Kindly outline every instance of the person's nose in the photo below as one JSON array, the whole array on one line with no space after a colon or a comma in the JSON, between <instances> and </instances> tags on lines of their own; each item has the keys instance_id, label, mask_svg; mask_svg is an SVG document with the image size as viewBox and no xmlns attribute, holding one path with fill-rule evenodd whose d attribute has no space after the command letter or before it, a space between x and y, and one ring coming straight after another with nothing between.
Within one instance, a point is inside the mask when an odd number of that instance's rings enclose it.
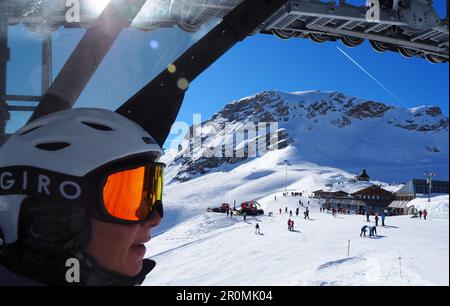
<instances>
[{"instance_id":1,"label":"person's nose","mask_svg":"<svg viewBox=\"0 0 450 306\"><path fill-rule=\"evenodd\" d=\"M141 225L147 229L150 229L156 227L160 224L162 219L158 212L155 210L154 210L146 221L141 224Z\"/></svg>"}]
</instances>

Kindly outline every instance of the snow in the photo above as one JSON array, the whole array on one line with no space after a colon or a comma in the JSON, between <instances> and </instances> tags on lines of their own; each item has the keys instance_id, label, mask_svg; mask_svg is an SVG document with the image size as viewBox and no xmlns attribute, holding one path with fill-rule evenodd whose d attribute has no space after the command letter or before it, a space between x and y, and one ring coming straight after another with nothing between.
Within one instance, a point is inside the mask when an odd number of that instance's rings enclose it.
<instances>
[{"instance_id":1,"label":"snow","mask_svg":"<svg viewBox=\"0 0 450 306\"><path fill-rule=\"evenodd\" d=\"M211 147L217 148L223 146L238 149L250 144L252 139L233 139L231 131L238 131L247 124L259 123L263 114L270 114L278 123L277 131L284 131L290 141L291 153L286 157L292 164L309 162L321 165L342 169L350 173L359 173L363 168L367 169L369 176L378 180L395 184L404 183L414 177L422 176L425 171L432 171L438 175L437 179L448 180L448 155L449 149L448 118L438 113L436 108L431 106L423 106L413 109L405 109L329 91L309 91L292 93L277 91L272 91L241 99L228 105L223 109L233 109L232 116L227 112L216 113L214 117L204 123L201 136L203 148L199 147L200 143L191 143L195 148L192 158L186 160L180 157L185 156L189 146L185 146L172 160L178 158L176 163L196 163L204 157L207 150ZM352 108L365 103L378 103L374 108L381 107L387 109L382 116L368 115L364 118L353 117L348 113ZM198 178L201 173L185 173L184 178ZM219 132L210 126L221 127L226 123L226 131ZM335 126L339 120L347 120L349 125ZM210 172L220 171L223 169L209 168ZM229 169L239 165L229 165ZM180 166L172 177L176 176ZM231 144L236 140L235 147ZM257 108L262 108L258 113Z\"/></svg>"},{"instance_id":2,"label":"snow","mask_svg":"<svg viewBox=\"0 0 450 306\"><path fill-rule=\"evenodd\" d=\"M428 218L439 219L449 219L449 195L443 195L439 196L431 197L430 202L428 202L428 197L417 198L408 203L413 206L418 210L422 210L426 209L428 213Z\"/></svg>"},{"instance_id":3,"label":"snow","mask_svg":"<svg viewBox=\"0 0 450 306\"><path fill-rule=\"evenodd\" d=\"M234 168L224 165L215 172L207 174L183 183L173 182L165 186L165 218L147 246L147 256L157 261L157 266L145 281L145 285L237 285L449 285L449 245L448 196L433 198L432 205L447 208L447 218L443 213L436 218L438 210L429 207L430 218L426 220L413 219L409 216L387 217L386 227L378 227L378 239L359 238L360 229L365 224L365 217L356 215L339 215L334 217L326 213L319 213L317 200L308 198L312 191L329 188L356 189L374 182L353 182L354 174L335 168L321 166L313 163L294 161L287 169L287 191L303 192L303 197L283 197L286 179L286 167L283 160L291 158L295 149L288 147L242 163ZM205 212L207 207L214 207L225 201L238 207L241 202L256 199L266 212L265 216L250 217L244 222L239 215L228 219L225 214ZM288 232L287 227L288 214L279 215L278 210L287 206L294 212L295 227L299 232ZM306 204L310 200L311 220L302 220L304 208L300 208L300 217L295 217L295 210L300 199ZM256 222L260 223L262 235L256 235L253 230ZM387 188L398 189L399 185L390 185L376 181ZM347 256L348 239L350 242L350 256ZM400 275L400 261L401 256L402 274ZM266 216L271 211L274 217Z\"/></svg>"},{"instance_id":4,"label":"snow","mask_svg":"<svg viewBox=\"0 0 450 306\"><path fill-rule=\"evenodd\" d=\"M277 201L270 195L260 201L266 210L274 210L274 217L263 216L251 217L244 221L239 216L230 218L223 214L205 212L157 236L149 243L147 255L157 261L157 266L145 281L144 285L192 285L196 286L209 285L259 286L268 285L449 285L449 242L448 219L433 219L425 220L411 219L410 216L387 217L385 227L378 227L378 238L359 238L360 229L365 223L365 216L351 215L338 215L334 218L331 214L319 212L315 202L310 204L311 220L305 220L300 216L294 216L296 232L287 231L288 215L284 214L284 206L294 211L298 204L298 198L284 198L281 194L277 194ZM254 234L254 228L257 221L261 227L261 235ZM283 215L278 213L278 208L283 208ZM350 239L350 255L347 254ZM301 208L301 215L305 208Z\"/></svg>"}]
</instances>

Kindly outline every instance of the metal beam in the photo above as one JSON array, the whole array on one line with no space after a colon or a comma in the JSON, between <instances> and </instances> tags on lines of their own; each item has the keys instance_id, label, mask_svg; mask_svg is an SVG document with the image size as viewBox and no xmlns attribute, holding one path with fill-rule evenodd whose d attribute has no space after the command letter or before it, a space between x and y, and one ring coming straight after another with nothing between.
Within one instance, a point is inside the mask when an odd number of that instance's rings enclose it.
<instances>
[{"instance_id":1,"label":"metal beam","mask_svg":"<svg viewBox=\"0 0 450 306\"><path fill-rule=\"evenodd\" d=\"M432 45L422 43L412 42L406 39L392 38L377 34L364 33L352 31L343 30L339 30L331 27L321 26L313 26L312 29L322 32L330 33L342 36L349 36L367 39L371 40L380 41L394 45L398 45L414 49L425 50L429 53L431 53L448 59L449 57L448 49L442 48Z\"/></svg>"},{"instance_id":2,"label":"metal beam","mask_svg":"<svg viewBox=\"0 0 450 306\"><path fill-rule=\"evenodd\" d=\"M8 111L18 111L33 112L36 108L36 106L22 106L8 105L7 107Z\"/></svg>"},{"instance_id":3,"label":"metal beam","mask_svg":"<svg viewBox=\"0 0 450 306\"><path fill-rule=\"evenodd\" d=\"M7 17L0 12L0 137L1 139L5 132L6 122L11 118L7 110L6 100L1 97L6 94L7 74L7 64L9 60L10 55L10 51L8 45L8 24Z\"/></svg>"},{"instance_id":4,"label":"metal beam","mask_svg":"<svg viewBox=\"0 0 450 306\"><path fill-rule=\"evenodd\" d=\"M130 25L132 21L139 12L146 1L144 0L111 0L96 22L94 26L88 29L43 98L28 122L32 121L47 114L71 108L79 97L93 75L122 30Z\"/></svg>"},{"instance_id":5,"label":"metal beam","mask_svg":"<svg viewBox=\"0 0 450 306\"><path fill-rule=\"evenodd\" d=\"M42 39L42 63L41 86L41 92L43 96L46 93L50 87L52 80L52 33L44 33Z\"/></svg>"},{"instance_id":6,"label":"metal beam","mask_svg":"<svg viewBox=\"0 0 450 306\"><path fill-rule=\"evenodd\" d=\"M0 95L0 100L7 101L30 102L38 102L43 98L40 96L36 96L18 95L2 95L1 97Z\"/></svg>"}]
</instances>

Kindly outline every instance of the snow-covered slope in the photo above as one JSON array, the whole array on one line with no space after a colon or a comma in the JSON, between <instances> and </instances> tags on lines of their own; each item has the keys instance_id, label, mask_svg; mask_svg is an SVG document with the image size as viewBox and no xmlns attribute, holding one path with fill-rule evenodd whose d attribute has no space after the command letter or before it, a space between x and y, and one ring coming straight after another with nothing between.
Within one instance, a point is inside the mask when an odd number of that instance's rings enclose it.
<instances>
[{"instance_id":1,"label":"snow-covered slope","mask_svg":"<svg viewBox=\"0 0 450 306\"><path fill-rule=\"evenodd\" d=\"M425 220L412 219L408 216L387 217L385 227L378 227L378 236L373 238L359 238L360 229L365 223L365 216L349 215L339 215L335 217L318 211L316 202L310 200L311 220L304 220L301 216L305 208L300 208L301 212L300 216L293 216L296 232L287 231L288 214L279 214L277 209L286 207L293 210L298 206L298 197L285 199L279 192L276 202L272 194L260 200L265 210L274 212L273 217L263 216L247 218L244 222L241 217L227 218L225 214L208 213L204 212L156 237L149 243L147 255L157 261L156 268L145 281L144 285L232 285L236 286L251 285L257 286L266 285L449 285L449 242L448 219L432 219ZM260 223L261 235L255 234L254 225ZM350 239L350 252L348 255L348 243ZM301 198L305 204L309 199ZM448 196L446 202L448 208Z\"/></svg>"},{"instance_id":2,"label":"snow-covered slope","mask_svg":"<svg viewBox=\"0 0 450 306\"><path fill-rule=\"evenodd\" d=\"M252 158L231 156L223 157L222 152L230 143L234 143L233 148L237 151L256 141L252 134L246 139L239 139L236 135L238 131L249 124L264 122L278 122L278 129L269 133L267 137L273 139L278 135L278 141L269 146L270 150L291 147L292 151L286 158L290 163L309 162L341 169L357 174L362 168L366 168L371 176L379 180L390 182L404 182L413 177L422 176L425 170L435 171L441 179L448 179L448 130L449 122L438 107L424 106L408 109L390 106L384 103L351 97L340 93L314 91L291 93L268 91L230 103L199 127L191 128L192 135L202 139L202 143L187 135L180 151L171 153L167 160L172 168L170 177L180 181L186 181L206 173L232 169ZM219 152L220 157L205 157L208 152ZM258 134L258 141L266 141L265 135ZM190 157L188 152L194 152Z\"/></svg>"},{"instance_id":3,"label":"snow-covered slope","mask_svg":"<svg viewBox=\"0 0 450 306\"><path fill-rule=\"evenodd\" d=\"M429 218L438 219L449 219L449 195L438 196L432 197L429 203L427 197L417 198L411 201L409 204L414 206L417 210L422 210L426 209L429 214Z\"/></svg>"}]
</instances>

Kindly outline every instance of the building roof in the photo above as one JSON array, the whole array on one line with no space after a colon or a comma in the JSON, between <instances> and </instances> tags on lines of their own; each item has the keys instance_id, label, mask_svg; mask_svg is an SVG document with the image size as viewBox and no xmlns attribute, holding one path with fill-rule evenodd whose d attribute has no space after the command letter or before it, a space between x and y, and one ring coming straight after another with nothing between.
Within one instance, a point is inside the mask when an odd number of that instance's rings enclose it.
<instances>
[{"instance_id":1,"label":"building roof","mask_svg":"<svg viewBox=\"0 0 450 306\"><path fill-rule=\"evenodd\" d=\"M402 209L407 208L412 206L414 205L408 205L409 201L394 201L389 205L388 206L389 208L393 208Z\"/></svg>"},{"instance_id":2,"label":"building roof","mask_svg":"<svg viewBox=\"0 0 450 306\"><path fill-rule=\"evenodd\" d=\"M370 178L367 173L365 168L364 170L363 168L362 172L358 175L358 178Z\"/></svg>"}]
</instances>

